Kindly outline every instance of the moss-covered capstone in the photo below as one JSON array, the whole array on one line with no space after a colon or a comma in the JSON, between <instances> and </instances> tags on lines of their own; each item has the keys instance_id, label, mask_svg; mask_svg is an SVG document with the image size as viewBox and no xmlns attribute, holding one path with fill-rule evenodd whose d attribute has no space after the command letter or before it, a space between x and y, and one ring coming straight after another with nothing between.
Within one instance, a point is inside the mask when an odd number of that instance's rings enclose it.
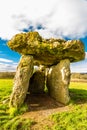
<instances>
[{"instance_id":1,"label":"moss-covered capstone","mask_svg":"<svg viewBox=\"0 0 87 130\"><path fill-rule=\"evenodd\" d=\"M66 41L62 39L44 39L40 36L38 32L29 32L27 33L21 33L16 35L9 41L8 42L8 46L13 50L18 52L23 55L32 55L34 58L34 64L41 64L47 66L51 66L56 64L60 62L60 60L67 59L69 59L71 63L72 62L76 62L84 59L85 55L84 51L84 47L83 43L79 40L70 40Z\"/></svg>"},{"instance_id":2,"label":"moss-covered capstone","mask_svg":"<svg viewBox=\"0 0 87 130\"><path fill-rule=\"evenodd\" d=\"M19 52L22 56L22 57L18 65L14 81L14 85L12 93L10 99L10 107L14 110L16 110L12 108L19 108L24 102L28 91L28 89L31 94L36 93L43 93L45 85L45 83L47 84L49 95L56 100L64 104L67 104L69 101L70 100L68 88L70 80L70 62L76 62L84 59L85 57L84 47L83 43L79 40L68 40L68 41L61 39L53 39L55 38L48 39L44 39L40 36L38 32L29 32L27 33L21 33L16 35L9 41L8 42L8 46L13 50ZM33 72L33 69L34 65L42 65L44 69L44 71L43 72L37 71L38 72ZM47 70L49 70L49 71L48 75L45 68L49 68ZM45 74L46 71L46 75Z\"/></svg>"}]
</instances>

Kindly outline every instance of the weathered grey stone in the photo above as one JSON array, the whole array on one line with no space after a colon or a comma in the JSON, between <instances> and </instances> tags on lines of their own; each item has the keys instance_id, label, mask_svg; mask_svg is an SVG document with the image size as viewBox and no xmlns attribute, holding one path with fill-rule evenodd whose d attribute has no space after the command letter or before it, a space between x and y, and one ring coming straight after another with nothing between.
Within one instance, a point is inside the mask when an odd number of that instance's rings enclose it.
<instances>
[{"instance_id":1,"label":"weathered grey stone","mask_svg":"<svg viewBox=\"0 0 87 130\"><path fill-rule=\"evenodd\" d=\"M82 60L85 58L84 47L83 43L79 40L70 40L66 41L62 39L44 39L40 36L38 32L29 32L27 33L21 33L14 36L8 43L8 45L11 49L16 51L20 53L20 54L29 55L33 55L34 59L34 64L37 65L42 64L40 65L50 66L58 64L61 61L59 60L68 59L71 61L69 62L74 62Z\"/></svg>"},{"instance_id":2,"label":"weathered grey stone","mask_svg":"<svg viewBox=\"0 0 87 130\"><path fill-rule=\"evenodd\" d=\"M53 67L49 70L49 73L47 77L47 85L50 96L57 100L58 101L64 104L67 104L68 103L70 99L68 89L69 84L70 80L70 61L67 59L63 60L61 60L60 63Z\"/></svg>"},{"instance_id":3,"label":"weathered grey stone","mask_svg":"<svg viewBox=\"0 0 87 130\"><path fill-rule=\"evenodd\" d=\"M29 89L30 93L33 94L39 94L44 93L45 83L45 75L44 71L39 70L37 71L33 74L33 75L30 80Z\"/></svg>"},{"instance_id":4,"label":"weathered grey stone","mask_svg":"<svg viewBox=\"0 0 87 130\"><path fill-rule=\"evenodd\" d=\"M8 46L13 50L18 52L23 55L21 59L17 68L16 75L15 75L13 91L10 100L10 106L15 107L20 107L24 101L29 87L30 94L31 93L41 93L44 91L45 81L45 76L44 72L40 71L38 71L33 74L33 65L42 65L47 68L48 68L51 66L52 66L47 77L47 85L49 92L50 96L57 100L58 101L64 104L66 104L68 103L70 98L69 97L68 87L70 80L70 62L76 62L84 59L85 57L84 45L83 44L80 40L68 40L68 41L61 39L44 39L40 36L38 32L30 32L26 33L21 33L16 35L8 42ZM29 79L30 81L30 87L29 84Z\"/></svg>"},{"instance_id":5,"label":"weathered grey stone","mask_svg":"<svg viewBox=\"0 0 87 130\"><path fill-rule=\"evenodd\" d=\"M10 99L10 107L17 107L17 108L21 106L25 99L27 91L28 91L29 81L33 73L33 57L31 56L24 56L26 55L22 56L22 57L17 68L17 69L14 81L14 85L12 93Z\"/></svg>"}]
</instances>

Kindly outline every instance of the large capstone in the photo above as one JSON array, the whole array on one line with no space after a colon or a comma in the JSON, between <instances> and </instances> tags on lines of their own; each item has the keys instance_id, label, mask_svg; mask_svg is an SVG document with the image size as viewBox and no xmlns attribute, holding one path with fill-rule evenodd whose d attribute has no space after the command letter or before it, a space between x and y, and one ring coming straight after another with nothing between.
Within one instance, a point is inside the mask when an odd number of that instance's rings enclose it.
<instances>
[{"instance_id":1,"label":"large capstone","mask_svg":"<svg viewBox=\"0 0 87 130\"><path fill-rule=\"evenodd\" d=\"M47 78L47 85L50 96L57 100L58 101L64 104L67 104L68 103L70 99L68 89L69 84L70 80L70 61L67 59L63 60L61 60L60 63L55 66L54 67L50 68Z\"/></svg>"},{"instance_id":2,"label":"large capstone","mask_svg":"<svg viewBox=\"0 0 87 130\"><path fill-rule=\"evenodd\" d=\"M14 85L10 100L10 106L15 107L20 107L26 98L27 93L28 89L30 93L42 93L44 90L46 79L43 71L38 71L33 74L33 69L34 65L39 66L44 66L44 68L50 68L49 72L47 76L47 83L48 91L51 97L52 97L56 100L64 104L67 104L69 101L70 100L68 88L70 80L70 62L76 62L84 59L85 57L84 44L79 40L68 40L68 41L61 39L56 39L52 38L48 39L45 39L40 36L38 32L29 32L25 33L22 33L15 35L12 39L8 41L8 45L12 50L16 51L22 55L22 57L17 68L17 69L14 81Z\"/></svg>"},{"instance_id":3,"label":"large capstone","mask_svg":"<svg viewBox=\"0 0 87 130\"><path fill-rule=\"evenodd\" d=\"M21 106L23 104L26 97L26 94L28 90L29 85L29 81L33 73L33 57L31 56L24 56L26 55L22 56L22 57L17 68L17 69L14 81L14 85L10 100L10 107L17 107L17 108Z\"/></svg>"},{"instance_id":4,"label":"large capstone","mask_svg":"<svg viewBox=\"0 0 87 130\"><path fill-rule=\"evenodd\" d=\"M39 94L44 93L45 83L45 75L44 71L39 70L37 71L33 74L33 75L30 80L29 89L30 93L33 94Z\"/></svg>"},{"instance_id":5,"label":"large capstone","mask_svg":"<svg viewBox=\"0 0 87 130\"><path fill-rule=\"evenodd\" d=\"M55 65L61 61L59 60L68 59L70 60L70 62L74 62L79 61L84 59L85 55L84 51L84 47L83 43L79 40L68 40L68 41L61 39L44 39L40 36L38 32L30 32L26 33L21 33L16 35L8 42L8 46L13 50L18 52L23 55L32 55L34 58L34 64L37 65L42 64L40 65L50 66Z\"/></svg>"}]
</instances>

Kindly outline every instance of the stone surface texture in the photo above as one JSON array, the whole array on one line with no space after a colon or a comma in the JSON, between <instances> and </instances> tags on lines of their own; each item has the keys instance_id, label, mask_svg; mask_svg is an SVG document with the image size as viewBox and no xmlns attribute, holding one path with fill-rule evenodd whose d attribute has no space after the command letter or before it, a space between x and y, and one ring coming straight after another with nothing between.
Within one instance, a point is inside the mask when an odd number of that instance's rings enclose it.
<instances>
[{"instance_id":1,"label":"stone surface texture","mask_svg":"<svg viewBox=\"0 0 87 130\"><path fill-rule=\"evenodd\" d=\"M50 68L47 78L47 85L50 96L57 100L58 101L64 104L67 104L68 103L70 99L68 89L69 84L70 80L70 61L67 59L63 60L61 60L60 63L55 66L54 67Z\"/></svg>"},{"instance_id":2,"label":"stone surface texture","mask_svg":"<svg viewBox=\"0 0 87 130\"><path fill-rule=\"evenodd\" d=\"M38 32L26 32L28 33L23 33L17 34L10 40L8 41L8 45L12 50L16 51L22 55L22 57L17 68L17 69L14 81L14 85L10 100L10 106L13 107L20 107L24 102L28 89L30 92L31 93L44 93L45 81L47 85L50 96L54 98L56 100L64 104L67 104L69 101L70 100L68 88L70 81L70 62L76 62L84 59L85 57L84 44L79 40L68 40L68 41L61 39L56 39L52 38L48 39L45 39L40 36ZM43 69L44 71L40 70L35 72L33 72L33 69L35 65L43 67ZM47 75L47 83L46 80L45 74L45 70L48 68L49 69L50 68L49 72Z\"/></svg>"},{"instance_id":3,"label":"stone surface texture","mask_svg":"<svg viewBox=\"0 0 87 130\"><path fill-rule=\"evenodd\" d=\"M23 55L32 55L34 58L34 63L35 65L39 65L42 64L40 65L50 66L55 65L61 61L59 60L65 59L69 59L71 63L72 62L76 62L84 59L85 58L84 47L83 43L79 40L70 40L66 41L62 39L51 39L53 38L48 39L44 39L40 36L38 32L30 32L26 33L21 33L16 35L8 42L8 46L13 50L18 52Z\"/></svg>"},{"instance_id":4,"label":"stone surface texture","mask_svg":"<svg viewBox=\"0 0 87 130\"><path fill-rule=\"evenodd\" d=\"M33 74L33 75L30 80L29 89L30 93L33 94L39 94L44 93L45 83L45 75L44 71L39 70L37 71Z\"/></svg>"},{"instance_id":5,"label":"stone surface texture","mask_svg":"<svg viewBox=\"0 0 87 130\"><path fill-rule=\"evenodd\" d=\"M17 68L16 75L15 76L13 89L10 100L10 107L17 107L17 108L21 106L23 103L26 97L26 94L28 90L29 85L29 81L33 73L33 57L31 56L22 56L22 57Z\"/></svg>"}]
</instances>

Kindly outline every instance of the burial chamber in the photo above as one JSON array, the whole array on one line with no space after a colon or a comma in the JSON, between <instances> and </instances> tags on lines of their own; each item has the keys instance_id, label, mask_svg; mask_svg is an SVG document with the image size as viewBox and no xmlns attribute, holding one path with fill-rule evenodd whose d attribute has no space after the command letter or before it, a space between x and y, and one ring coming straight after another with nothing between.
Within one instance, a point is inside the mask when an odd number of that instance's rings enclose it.
<instances>
[{"instance_id":1,"label":"burial chamber","mask_svg":"<svg viewBox=\"0 0 87 130\"><path fill-rule=\"evenodd\" d=\"M84 46L81 40L68 40L68 41L61 39L56 39L52 38L48 39L45 39L40 36L38 32L29 32L27 33L22 33L15 35L12 39L8 41L7 45L13 50L21 54L21 58L17 67L16 74L14 80L14 84L12 93L10 99L10 107L19 107L23 104L26 97L26 95L28 91L31 93L35 93L39 94L44 92L44 89L45 85L47 86L49 95L57 101L63 103L63 104L67 104L69 101L70 100L68 88L70 81L70 62L76 62L84 59L85 57ZM38 66L38 70L36 71L34 71L34 66Z\"/></svg>"}]
</instances>

